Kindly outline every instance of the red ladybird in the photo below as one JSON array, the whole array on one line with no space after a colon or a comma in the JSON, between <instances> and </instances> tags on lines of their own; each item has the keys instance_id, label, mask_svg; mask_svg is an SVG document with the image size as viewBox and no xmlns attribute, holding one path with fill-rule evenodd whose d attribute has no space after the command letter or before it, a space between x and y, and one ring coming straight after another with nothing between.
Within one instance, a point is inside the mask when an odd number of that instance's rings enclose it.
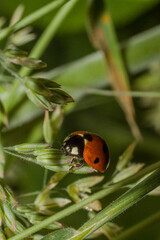
<instances>
[{"instance_id":1,"label":"red ladybird","mask_svg":"<svg viewBox=\"0 0 160 240\"><path fill-rule=\"evenodd\" d=\"M64 141L61 148L64 154L71 156L73 156L73 159L77 159L78 160L76 164L73 166L77 167L81 167L82 166L84 161L90 166L95 169L101 172L104 172L109 164L109 151L106 142L100 137L92 133L87 132L83 131L76 131L67 136Z\"/></svg>"}]
</instances>

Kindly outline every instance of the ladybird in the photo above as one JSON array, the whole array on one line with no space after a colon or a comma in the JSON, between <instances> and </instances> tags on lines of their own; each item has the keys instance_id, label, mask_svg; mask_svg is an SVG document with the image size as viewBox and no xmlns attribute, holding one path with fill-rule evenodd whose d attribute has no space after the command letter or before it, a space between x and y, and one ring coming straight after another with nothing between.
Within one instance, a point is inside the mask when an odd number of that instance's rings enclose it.
<instances>
[{"instance_id":1,"label":"ladybird","mask_svg":"<svg viewBox=\"0 0 160 240\"><path fill-rule=\"evenodd\" d=\"M73 156L73 161L76 160L76 164L71 167L72 170L74 167L78 168L82 166L84 162L85 161L88 165L97 170L101 172L105 171L109 164L109 151L106 142L100 137L92 133L87 132L83 131L76 131L67 136L63 141L61 149L64 154L69 156Z\"/></svg>"}]
</instances>

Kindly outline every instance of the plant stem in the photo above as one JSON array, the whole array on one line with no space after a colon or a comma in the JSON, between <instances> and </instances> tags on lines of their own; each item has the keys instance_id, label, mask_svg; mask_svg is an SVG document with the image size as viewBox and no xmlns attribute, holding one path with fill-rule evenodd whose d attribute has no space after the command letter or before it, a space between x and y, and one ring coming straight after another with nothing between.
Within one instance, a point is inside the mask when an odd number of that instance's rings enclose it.
<instances>
[{"instance_id":1,"label":"plant stem","mask_svg":"<svg viewBox=\"0 0 160 240\"><path fill-rule=\"evenodd\" d=\"M97 230L102 226L109 221L110 221L130 207L136 203L144 197L148 193L160 185L160 168L146 178L121 196L108 206L105 208L100 212L93 218L88 221L79 229L77 234L71 238L69 239L72 240L80 240L85 238Z\"/></svg>"},{"instance_id":2,"label":"plant stem","mask_svg":"<svg viewBox=\"0 0 160 240\"><path fill-rule=\"evenodd\" d=\"M23 239L28 236L38 231L47 226L55 221L57 221L79 210L90 203L98 199L101 199L106 196L114 192L119 190L122 187L126 185L134 182L137 181L144 176L149 173L160 167L160 162L155 163L143 169L138 173L124 180L110 186L93 194L86 199L83 200L69 207L42 221L38 224L37 224L10 238L8 239L11 240L19 240Z\"/></svg>"},{"instance_id":3,"label":"plant stem","mask_svg":"<svg viewBox=\"0 0 160 240\"><path fill-rule=\"evenodd\" d=\"M160 211L158 211L158 212L154 214L151 216L150 216L146 219L145 219L137 224L136 224L125 230L113 240L123 240L127 239L131 236L132 236L136 234L144 229L145 229L150 226L150 225L155 223L159 221L160 221Z\"/></svg>"},{"instance_id":4,"label":"plant stem","mask_svg":"<svg viewBox=\"0 0 160 240\"><path fill-rule=\"evenodd\" d=\"M160 92L151 91L153 92L147 91L120 91L110 90L106 90L90 88L81 88L81 90L85 92L85 93L98 95L107 96L123 96L121 95L126 96L139 97L146 98L160 98ZM80 88L72 87L67 86L65 89L73 90L76 89L78 90Z\"/></svg>"},{"instance_id":5,"label":"plant stem","mask_svg":"<svg viewBox=\"0 0 160 240\"><path fill-rule=\"evenodd\" d=\"M34 191L36 192L31 192L23 194L18 195L17 198L24 198L33 196L37 196L40 192L41 191Z\"/></svg>"}]
</instances>

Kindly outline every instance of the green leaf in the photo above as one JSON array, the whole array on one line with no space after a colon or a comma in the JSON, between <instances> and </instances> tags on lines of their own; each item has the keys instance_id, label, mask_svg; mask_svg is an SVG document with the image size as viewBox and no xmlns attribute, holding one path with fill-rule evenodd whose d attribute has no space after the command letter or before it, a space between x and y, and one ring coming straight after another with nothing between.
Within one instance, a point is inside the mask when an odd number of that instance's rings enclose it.
<instances>
[{"instance_id":1,"label":"green leaf","mask_svg":"<svg viewBox=\"0 0 160 240\"><path fill-rule=\"evenodd\" d=\"M53 111L55 107L54 104L53 104L50 102L44 97L38 94L37 94L33 91L29 89L27 90L27 94L29 98L33 103L39 107L44 110L51 111Z\"/></svg>"},{"instance_id":2,"label":"green leaf","mask_svg":"<svg viewBox=\"0 0 160 240\"><path fill-rule=\"evenodd\" d=\"M70 103L74 102L73 98L68 94L62 90L58 89L53 89L52 92L52 96L48 96L48 99L53 102L57 104L64 105L68 104L66 103Z\"/></svg>"},{"instance_id":3,"label":"green leaf","mask_svg":"<svg viewBox=\"0 0 160 240\"><path fill-rule=\"evenodd\" d=\"M8 48L5 50L4 51L5 55L7 55L9 57L21 56L22 57L26 56L29 54L27 52L23 50L13 46L13 47Z\"/></svg>"},{"instance_id":4,"label":"green leaf","mask_svg":"<svg viewBox=\"0 0 160 240\"><path fill-rule=\"evenodd\" d=\"M55 82L51 81L47 79L37 78L32 78L26 77L25 76L24 81L25 86L38 94L43 96L46 97L47 100L48 98L53 96L54 95L54 91L52 91L56 88L60 88L61 86Z\"/></svg>"},{"instance_id":5,"label":"green leaf","mask_svg":"<svg viewBox=\"0 0 160 240\"><path fill-rule=\"evenodd\" d=\"M16 205L17 207L17 201L14 195L12 190L10 188L3 180L4 179L0 179L0 200L4 202L7 202L15 207Z\"/></svg>"},{"instance_id":6,"label":"green leaf","mask_svg":"<svg viewBox=\"0 0 160 240\"><path fill-rule=\"evenodd\" d=\"M51 143L53 140L53 135L51 123L49 113L48 111L45 111L45 115L43 125L43 132L44 138L47 143Z\"/></svg>"},{"instance_id":7,"label":"green leaf","mask_svg":"<svg viewBox=\"0 0 160 240\"><path fill-rule=\"evenodd\" d=\"M80 179L74 182L67 187L67 191L70 196L73 200L74 202L78 202L81 201L89 196L89 195L87 194L92 192L91 187L92 187L101 182L104 178L104 176L91 176L93 177L88 177ZM97 200L84 207L86 210L91 211L95 210L96 211L100 211L102 208L101 202Z\"/></svg>"},{"instance_id":8,"label":"green leaf","mask_svg":"<svg viewBox=\"0 0 160 240\"><path fill-rule=\"evenodd\" d=\"M34 150L34 151L39 150L45 149L51 147L47 144L45 143L39 143L33 144L23 143L25 144L14 145L16 146L12 147L12 149L17 151L20 152L30 152Z\"/></svg>"},{"instance_id":9,"label":"green leaf","mask_svg":"<svg viewBox=\"0 0 160 240\"><path fill-rule=\"evenodd\" d=\"M21 18L23 14L24 10L24 6L23 5L19 5L14 12L11 18L9 26L10 25L11 26L17 23L17 21L18 23Z\"/></svg>"},{"instance_id":10,"label":"green leaf","mask_svg":"<svg viewBox=\"0 0 160 240\"><path fill-rule=\"evenodd\" d=\"M76 232L76 230L72 228L66 228L64 229L55 231L55 232L49 234L43 238L41 239L44 240L61 240L59 239L67 240L71 238Z\"/></svg>"},{"instance_id":11,"label":"green leaf","mask_svg":"<svg viewBox=\"0 0 160 240\"><path fill-rule=\"evenodd\" d=\"M37 59L26 57L16 56L18 57L11 57L9 58L10 62L14 63L14 64L30 68L31 69L39 69L44 68L48 65L47 64L38 59Z\"/></svg>"},{"instance_id":12,"label":"green leaf","mask_svg":"<svg viewBox=\"0 0 160 240\"><path fill-rule=\"evenodd\" d=\"M24 28L12 34L10 38L11 39L11 43L17 46L21 46L26 44L31 41L33 41L36 37L37 36L33 33L32 32L32 27L29 26L29 27Z\"/></svg>"},{"instance_id":13,"label":"green leaf","mask_svg":"<svg viewBox=\"0 0 160 240\"><path fill-rule=\"evenodd\" d=\"M28 81L32 81L32 82L37 84L38 85L42 87L45 87L51 90L56 88L60 88L61 86L61 85L53 81L46 78L41 78L29 77L25 77L26 84L27 82Z\"/></svg>"},{"instance_id":14,"label":"green leaf","mask_svg":"<svg viewBox=\"0 0 160 240\"><path fill-rule=\"evenodd\" d=\"M137 143L135 140L133 143L129 145L129 146L119 158L118 162L116 166L116 168L119 172L120 171L125 168L126 168L127 165L131 160L133 156L133 153Z\"/></svg>"},{"instance_id":15,"label":"green leaf","mask_svg":"<svg viewBox=\"0 0 160 240\"><path fill-rule=\"evenodd\" d=\"M103 235L107 237L107 239L111 240L115 238L118 234L119 235L122 229L121 227L116 224L112 222L108 222L105 224L100 228L96 231L90 235L89 239L92 238L90 239L98 237L101 235ZM88 215L89 219L90 219L94 217L95 217L96 213L92 211L93 212L89 212Z\"/></svg>"},{"instance_id":16,"label":"green leaf","mask_svg":"<svg viewBox=\"0 0 160 240\"><path fill-rule=\"evenodd\" d=\"M130 176L134 175L136 173L141 169L144 167L144 163L136 163L138 164L133 164L130 166L122 170L117 174L116 175L112 180L113 182L114 183L124 180L124 179L129 177Z\"/></svg>"},{"instance_id":17,"label":"green leaf","mask_svg":"<svg viewBox=\"0 0 160 240\"><path fill-rule=\"evenodd\" d=\"M11 207L8 203L4 202L2 202L1 205L3 212L5 226L7 226L11 231L15 232L16 230L16 220L15 216Z\"/></svg>"},{"instance_id":18,"label":"green leaf","mask_svg":"<svg viewBox=\"0 0 160 240\"><path fill-rule=\"evenodd\" d=\"M35 213L31 211L30 212L26 212L25 214L29 221L29 222L33 224L33 225L38 224L45 219L45 216L39 214L35 212ZM62 228L63 226L62 224L58 222L53 222L55 223L52 223L47 226L46 225L46 229L55 230Z\"/></svg>"},{"instance_id":19,"label":"green leaf","mask_svg":"<svg viewBox=\"0 0 160 240\"><path fill-rule=\"evenodd\" d=\"M4 203L5 202L7 197L6 194L6 193L2 185L0 185L0 201L1 199Z\"/></svg>"}]
</instances>

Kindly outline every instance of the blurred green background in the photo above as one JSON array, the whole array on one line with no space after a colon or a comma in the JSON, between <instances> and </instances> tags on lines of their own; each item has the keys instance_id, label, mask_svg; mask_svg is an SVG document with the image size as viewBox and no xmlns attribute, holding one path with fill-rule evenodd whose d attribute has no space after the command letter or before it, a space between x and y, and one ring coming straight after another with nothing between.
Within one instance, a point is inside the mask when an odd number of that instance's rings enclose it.
<instances>
[{"instance_id":1,"label":"blurred green background","mask_svg":"<svg viewBox=\"0 0 160 240\"><path fill-rule=\"evenodd\" d=\"M103 86L108 89L109 85L101 55L96 55L96 51L91 44L87 34L86 27L87 1L79 1L78 3L59 29L56 35L41 58L48 65L45 71L46 76L53 78L55 72L55 68L62 70L62 76L56 81L63 85L61 86L75 98L76 102L66 108L64 120L63 124L56 138L61 142L70 133L76 130L83 130L93 132L101 136L107 141L110 151L110 155L111 161L109 169L105 173L105 182L112 173L119 156L134 139L125 118L124 114L116 100L112 97L99 96L85 93L83 89L85 87ZM138 0L132 1L124 0L114 1L110 0L110 9L119 42L126 64L130 79L131 88L135 90L146 90L151 91L160 89L160 76L159 71L160 57L160 25L159 16L160 8L158 0ZM136 112L136 119L143 136L143 141L137 145L134 155L134 161L149 164L160 160L160 99L139 98L135 98L134 101ZM36 107L25 97L11 112L9 118L10 124L8 128L3 128L2 131L3 142L5 146L9 146L29 142L44 142L43 135L43 123L44 113ZM9 185L13 188L17 195L23 193L39 190L42 188L44 169L37 166L12 157L7 156L6 179ZM159 209L159 197L147 197L129 210L113 221L126 228L152 214ZM42 1L20 0L1 0L0 7L0 16L4 16L8 21L16 8L20 3L25 6L24 16L47 4L49 0ZM22 47L29 52L52 18L55 13L51 13L38 20L33 26L33 30L37 36L34 41ZM160 222L136 235L136 240L156 240L160 239ZM66 225L78 228L86 219L86 212L82 210L63 220ZM69 173L65 178L66 185L74 180L83 177ZM103 206L107 206L119 194L114 194L102 200ZM54 146L59 147L58 143L54 141ZM100 240L107 239L103 236L98 238ZM72 86L77 88L76 90L71 88ZM50 177L53 172L49 172ZM82 67L86 65L86 69Z\"/></svg>"}]
</instances>

